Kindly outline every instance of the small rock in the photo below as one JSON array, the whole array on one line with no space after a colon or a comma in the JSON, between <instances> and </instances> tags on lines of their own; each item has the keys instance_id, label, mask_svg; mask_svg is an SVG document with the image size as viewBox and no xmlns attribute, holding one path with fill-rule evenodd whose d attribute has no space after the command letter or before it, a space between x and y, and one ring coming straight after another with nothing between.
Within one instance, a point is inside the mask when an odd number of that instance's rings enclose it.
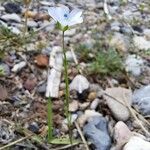
<instances>
[{"instance_id":1,"label":"small rock","mask_svg":"<svg viewBox=\"0 0 150 150\"><path fill-rule=\"evenodd\" d=\"M24 85L25 89L30 91L34 89L37 83L37 78L33 77L35 76L31 76L25 81Z\"/></svg>"},{"instance_id":2,"label":"small rock","mask_svg":"<svg viewBox=\"0 0 150 150\"><path fill-rule=\"evenodd\" d=\"M0 100L3 101L8 97L8 93L5 87L2 87L0 84Z\"/></svg>"},{"instance_id":3,"label":"small rock","mask_svg":"<svg viewBox=\"0 0 150 150\"><path fill-rule=\"evenodd\" d=\"M8 3L4 5L5 11L8 13L21 13L21 9L19 4L8 2Z\"/></svg>"},{"instance_id":4,"label":"small rock","mask_svg":"<svg viewBox=\"0 0 150 150\"><path fill-rule=\"evenodd\" d=\"M108 106L112 112L113 116L118 120L121 121L125 121L129 119L130 115L130 113L127 107L126 106L125 102L127 102L130 106L131 104L132 94L131 90L120 87L115 87L113 88L107 88L105 91L106 94L110 95L109 96L107 96L105 94L104 98L105 98L108 105ZM123 103L125 105L120 104L119 102ZM114 98L116 99L116 100L112 99ZM120 102L115 101L118 100ZM111 96L111 97L109 97L110 96ZM111 98L112 97L113 97L113 98Z\"/></svg>"},{"instance_id":5,"label":"small rock","mask_svg":"<svg viewBox=\"0 0 150 150\"><path fill-rule=\"evenodd\" d=\"M116 146L114 147L118 150L121 150L124 145L128 142L130 138L133 134L132 133L124 122L120 121L118 122L117 122L114 128L114 138L116 142Z\"/></svg>"},{"instance_id":6,"label":"small rock","mask_svg":"<svg viewBox=\"0 0 150 150\"><path fill-rule=\"evenodd\" d=\"M85 113L83 115L79 116L78 121L78 122L81 128L82 127L83 127L87 120L91 117L98 116L102 116L102 115L94 110L85 110Z\"/></svg>"},{"instance_id":7,"label":"small rock","mask_svg":"<svg viewBox=\"0 0 150 150\"><path fill-rule=\"evenodd\" d=\"M110 42L110 45L114 47L120 51L121 52L127 52L130 44L129 41L128 37L123 35L124 34L116 33L115 34L112 38Z\"/></svg>"},{"instance_id":8,"label":"small rock","mask_svg":"<svg viewBox=\"0 0 150 150\"><path fill-rule=\"evenodd\" d=\"M42 93L40 94L44 94L46 90L46 83L44 83L40 85L37 87L37 92Z\"/></svg>"},{"instance_id":9,"label":"small rock","mask_svg":"<svg viewBox=\"0 0 150 150\"><path fill-rule=\"evenodd\" d=\"M96 98L97 95L96 92L90 92L88 96L88 98L91 102L92 101Z\"/></svg>"},{"instance_id":10,"label":"small rock","mask_svg":"<svg viewBox=\"0 0 150 150\"><path fill-rule=\"evenodd\" d=\"M139 76L142 72L144 64L144 62L139 56L133 55L129 55L126 60L125 63L125 67L126 71L130 73L135 76Z\"/></svg>"},{"instance_id":11,"label":"small rock","mask_svg":"<svg viewBox=\"0 0 150 150\"><path fill-rule=\"evenodd\" d=\"M82 93L83 91L88 89L90 84L89 83L87 79L83 76L81 75L77 75L73 80L70 85L70 90L75 90L79 93Z\"/></svg>"},{"instance_id":12,"label":"small rock","mask_svg":"<svg viewBox=\"0 0 150 150\"><path fill-rule=\"evenodd\" d=\"M24 61L23 61L19 63L14 65L11 71L14 72L18 72L26 66L28 64Z\"/></svg>"},{"instance_id":13,"label":"small rock","mask_svg":"<svg viewBox=\"0 0 150 150\"><path fill-rule=\"evenodd\" d=\"M108 123L104 117L100 116L95 116L91 118L90 117L87 124L83 127L83 131L88 140L93 144L95 148L93 149L98 150L106 150L110 149L111 143L111 139L108 132Z\"/></svg>"},{"instance_id":14,"label":"small rock","mask_svg":"<svg viewBox=\"0 0 150 150\"><path fill-rule=\"evenodd\" d=\"M133 94L133 98L132 96L133 102L133 104L137 105L138 109L140 110L142 114L146 115L150 115L150 85L148 85L141 88L142 89L136 90Z\"/></svg>"},{"instance_id":15,"label":"small rock","mask_svg":"<svg viewBox=\"0 0 150 150\"><path fill-rule=\"evenodd\" d=\"M70 112L74 112L78 110L79 104L77 100L73 100L70 104L69 102L69 110Z\"/></svg>"},{"instance_id":16,"label":"small rock","mask_svg":"<svg viewBox=\"0 0 150 150\"><path fill-rule=\"evenodd\" d=\"M134 150L150 150L150 142L144 140L139 137L135 136L131 137L131 138L128 143L124 146L123 150L133 150L134 147Z\"/></svg>"},{"instance_id":17,"label":"small rock","mask_svg":"<svg viewBox=\"0 0 150 150\"><path fill-rule=\"evenodd\" d=\"M146 50L150 49L150 40L148 40L144 37L140 36L134 36L133 41L135 46L140 50Z\"/></svg>"},{"instance_id":18,"label":"small rock","mask_svg":"<svg viewBox=\"0 0 150 150\"><path fill-rule=\"evenodd\" d=\"M79 109L81 110L85 110L90 104L90 102L85 102L83 103L79 103Z\"/></svg>"},{"instance_id":19,"label":"small rock","mask_svg":"<svg viewBox=\"0 0 150 150\"><path fill-rule=\"evenodd\" d=\"M7 64L3 63L0 64L0 69L2 69L2 73L3 72L5 76L9 76L10 74L10 68Z\"/></svg>"},{"instance_id":20,"label":"small rock","mask_svg":"<svg viewBox=\"0 0 150 150\"><path fill-rule=\"evenodd\" d=\"M21 18L16 14L14 13L10 14L6 14L0 17L3 19L7 21L12 21L20 23L21 22Z\"/></svg>"},{"instance_id":21,"label":"small rock","mask_svg":"<svg viewBox=\"0 0 150 150\"><path fill-rule=\"evenodd\" d=\"M38 126L37 122L32 122L28 127L28 129L34 133L38 133L40 128L39 129L39 124Z\"/></svg>"},{"instance_id":22,"label":"small rock","mask_svg":"<svg viewBox=\"0 0 150 150\"><path fill-rule=\"evenodd\" d=\"M91 109L96 110L96 109L99 104L100 100L97 98L93 101L92 102L90 106Z\"/></svg>"},{"instance_id":23,"label":"small rock","mask_svg":"<svg viewBox=\"0 0 150 150\"><path fill-rule=\"evenodd\" d=\"M41 54L35 57L35 63L40 67L47 67L49 63L49 60L47 56L42 54Z\"/></svg>"},{"instance_id":24,"label":"small rock","mask_svg":"<svg viewBox=\"0 0 150 150\"><path fill-rule=\"evenodd\" d=\"M36 22L32 20L28 20L27 25L28 27L32 28L36 27L34 28L38 27L38 26L37 22Z\"/></svg>"},{"instance_id":25,"label":"small rock","mask_svg":"<svg viewBox=\"0 0 150 150\"><path fill-rule=\"evenodd\" d=\"M8 29L10 29L12 33L17 34L17 35L21 33L21 32L18 28L14 27L8 27Z\"/></svg>"}]
</instances>

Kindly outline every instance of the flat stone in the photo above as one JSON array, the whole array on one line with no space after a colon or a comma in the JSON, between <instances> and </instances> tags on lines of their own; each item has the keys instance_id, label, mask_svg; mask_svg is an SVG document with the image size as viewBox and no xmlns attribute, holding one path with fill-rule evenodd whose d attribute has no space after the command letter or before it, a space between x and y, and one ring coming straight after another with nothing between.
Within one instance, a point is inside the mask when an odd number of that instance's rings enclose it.
<instances>
[{"instance_id":1,"label":"flat stone","mask_svg":"<svg viewBox=\"0 0 150 150\"><path fill-rule=\"evenodd\" d=\"M7 21L12 21L20 23L21 22L21 18L19 17L20 16L14 13L10 14L6 14L0 17L3 19Z\"/></svg>"},{"instance_id":2,"label":"flat stone","mask_svg":"<svg viewBox=\"0 0 150 150\"><path fill-rule=\"evenodd\" d=\"M107 104L111 111L114 117L119 121L127 121L129 119L130 115L130 113L127 107L126 106L125 102L127 102L130 106L131 104L132 94L131 90L120 87L116 87L112 88L107 88L104 92L110 96L106 96L105 94L104 98L106 99ZM116 100L112 99L115 98ZM124 105L120 104L123 103Z\"/></svg>"}]
</instances>

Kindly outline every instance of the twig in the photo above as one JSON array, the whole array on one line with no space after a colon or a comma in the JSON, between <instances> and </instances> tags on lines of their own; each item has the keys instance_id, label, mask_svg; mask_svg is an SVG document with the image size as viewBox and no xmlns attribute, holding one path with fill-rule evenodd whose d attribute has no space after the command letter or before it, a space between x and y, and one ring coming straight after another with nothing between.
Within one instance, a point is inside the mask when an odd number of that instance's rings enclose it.
<instances>
[{"instance_id":1,"label":"twig","mask_svg":"<svg viewBox=\"0 0 150 150\"><path fill-rule=\"evenodd\" d=\"M64 150L75 146L79 144L80 143L75 143L73 144L67 145L59 148L55 148L55 149L54 148L49 150L53 150Z\"/></svg>"},{"instance_id":2,"label":"twig","mask_svg":"<svg viewBox=\"0 0 150 150\"><path fill-rule=\"evenodd\" d=\"M31 136L33 135L31 134L25 137L10 143L0 148L0 150L2 150L14 145L30 137Z\"/></svg>"},{"instance_id":3,"label":"twig","mask_svg":"<svg viewBox=\"0 0 150 150\"><path fill-rule=\"evenodd\" d=\"M75 120L75 125L80 135L83 142L85 146L86 150L90 150L89 149L87 142L84 137L82 132L77 122Z\"/></svg>"}]
</instances>

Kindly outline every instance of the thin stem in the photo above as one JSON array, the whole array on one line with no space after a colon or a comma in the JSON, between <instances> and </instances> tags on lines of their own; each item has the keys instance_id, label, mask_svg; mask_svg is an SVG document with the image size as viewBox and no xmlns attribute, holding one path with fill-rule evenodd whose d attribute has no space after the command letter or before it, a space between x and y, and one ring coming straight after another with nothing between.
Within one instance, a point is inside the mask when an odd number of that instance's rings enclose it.
<instances>
[{"instance_id":1,"label":"thin stem","mask_svg":"<svg viewBox=\"0 0 150 150\"><path fill-rule=\"evenodd\" d=\"M71 145L72 143L72 138L71 123L71 114L69 112L69 96L70 98L69 89L68 74L68 64L66 56L66 52L64 44L64 32L66 31L63 31L62 38L63 51L64 59L64 69L65 83L66 86L65 91L65 102L64 100L65 104L65 114L67 118L69 133L69 137Z\"/></svg>"},{"instance_id":2,"label":"thin stem","mask_svg":"<svg viewBox=\"0 0 150 150\"><path fill-rule=\"evenodd\" d=\"M50 142L52 140L53 136L53 126L52 115L53 117L52 112L52 104L51 97L49 97L48 100L48 142Z\"/></svg>"}]
</instances>

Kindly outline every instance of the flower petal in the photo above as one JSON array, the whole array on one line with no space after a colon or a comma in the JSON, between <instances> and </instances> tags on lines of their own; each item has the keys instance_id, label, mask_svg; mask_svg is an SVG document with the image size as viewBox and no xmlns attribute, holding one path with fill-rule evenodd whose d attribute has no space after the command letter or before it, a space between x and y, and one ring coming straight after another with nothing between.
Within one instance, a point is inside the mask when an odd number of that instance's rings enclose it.
<instances>
[{"instance_id":1,"label":"flower petal","mask_svg":"<svg viewBox=\"0 0 150 150\"><path fill-rule=\"evenodd\" d=\"M83 22L83 18L81 17L79 17L78 20L75 20L69 21L68 26L72 26L76 24L79 24Z\"/></svg>"},{"instance_id":2,"label":"flower petal","mask_svg":"<svg viewBox=\"0 0 150 150\"><path fill-rule=\"evenodd\" d=\"M59 22L60 24L65 25L67 24L65 20L64 19L64 14L69 14L69 8L65 6L61 6L63 7L52 7L48 9L48 12L49 14L54 20Z\"/></svg>"},{"instance_id":3,"label":"flower petal","mask_svg":"<svg viewBox=\"0 0 150 150\"><path fill-rule=\"evenodd\" d=\"M79 18L80 16L81 18L82 12L80 9L74 9L70 12L69 16L70 20L75 20Z\"/></svg>"},{"instance_id":4,"label":"flower petal","mask_svg":"<svg viewBox=\"0 0 150 150\"><path fill-rule=\"evenodd\" d=\"M56 8L54 7L50 7L48 10L49 15L56 21L58 21L59 15L58 17L58 13L56 13Z\"/></svg>"}]
</instances>

